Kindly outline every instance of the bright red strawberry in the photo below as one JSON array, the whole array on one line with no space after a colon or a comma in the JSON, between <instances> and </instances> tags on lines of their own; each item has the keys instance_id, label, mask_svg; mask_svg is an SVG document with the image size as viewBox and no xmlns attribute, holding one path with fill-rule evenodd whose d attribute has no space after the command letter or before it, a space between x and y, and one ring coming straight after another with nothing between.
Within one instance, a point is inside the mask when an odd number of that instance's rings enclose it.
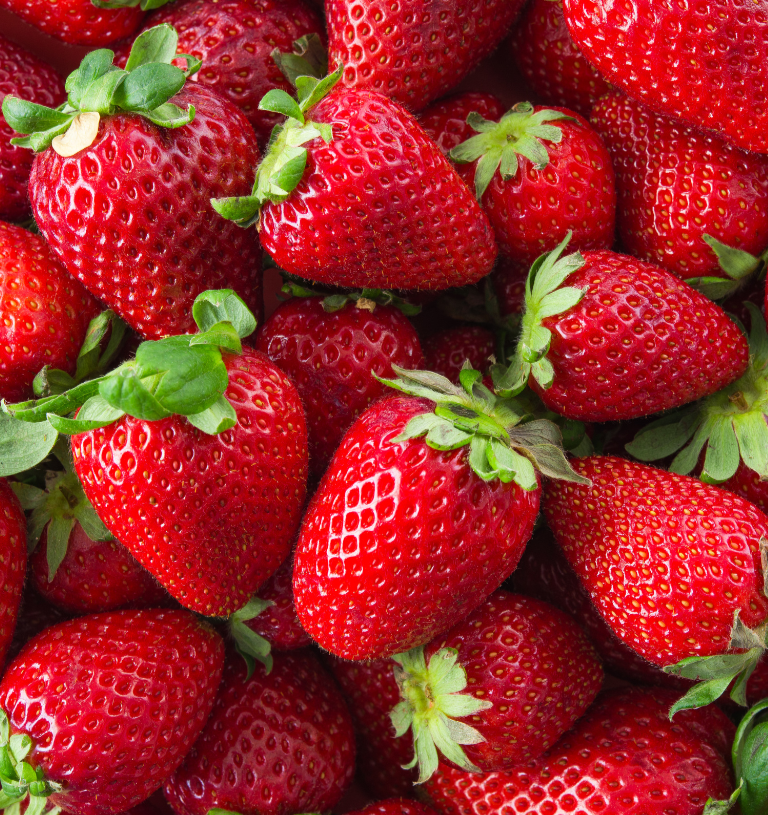
<instances>
[{"instance_id":1,"label":"bright red strawberry","mask_svg":"<svg viewBox=\"0 0 768 815\"><path fill-rule=\"evenodd\" d=\"M0 103L7 94L23 97L38 104L54 107L65 101L66 97L63 80L54 69L21 47L0 36ZM31 213L27 190L29 176L34 157L26 150L10 143L10 139L18 135L4 120L0 118L0 218L12 221L19 221L29 217Z\"/></svg>"},{"instance_id":2,"label":"bright red strawberry","mask_svg":"<svg viewBox=\"0 0 768 815\"><path fill-rule=\"evenodd\" d=\"M23 590L27 558L27 526L24 514L18 500L5 479L0 479L0 574L2 589L0 597L0 666L1 668L13 637Z\"/></svg>"},{"instance_id":3,"label":"bright red strawberry","mask_svg":"<svg viewBox=\"0 0 768 815\"><path fill-rule=\"evenodd\" d=\"M419 802L398 798L391 798L379 801L349 815L436 815L435 811L429 807Z\"/></svg>"},{"instance_id":4,"label":"bright red strawberry","mask_svg":"<svg viewBox=\"0 0 768 815\"><path fill-rule=\"evenodd\" d=\"M610 86L585 57L570 37L564 18L562 0L532 0L511 33L507 46L514 57L518 67L534 91L537 99L544 104L566 107L588 118L595 101L610 90Z\"/></svg>"},{"instance_id":5,"label":"bright red strawberry","mask_svg":"<svg viewBox=\"0 0 768 815\"><path fill-rule=\"evenodd\" d=\"M417 8L399 4L382 5L368 0L329 0L326 4L329 38L329 65L336 66L340 61L344 66L343 83L350 88L379 91L413 110L418 110L450 90L499 44L504 37L523 6L523 0L440 0L427 6Z\"/></svg>"},{"instance_id":6,"label":"bright red strawberry","mask_svg":"<svg viewBox=\"0 0 768 815\"><path fill-rule=\"evenodd\" d=\"M243 815L289 815L293 813L328 811L338 802L353 776L355 751L351 719L340 691L311 652L295 652L291 654L275 654L273 670L268 674L258 665L250 678L246 678L245 666L238 655L230 654L225 663L224 678L211 716L204 730L183 763L165 785L165 797L179 815L206 815L213 807L233 811Z\"/></svg>"},{"instance_id":7,"label":"bright red strawberry","mask_svg":"<svg viewBox=\"0 0 768 815\"><path fill-rule=\"evenodd\" d=\"M411 729L421 782L429 778L438 768L438 750L451 762L467 770L488 772L509 769L536 759L569 730L595 699L603 681L603 671L594 649L574 620L545 602L498 590L461 622L426 645L394 658L400 664L395 673L403 700L391 714L400 735Z\"/></svg>"},{"instance_id":8,"label":"bright red strawberry","mask_svg":"<svg viewBox=\"0 0 768 815\"><path fill-rule=\"evenodd\" d=\"M609 251L575 253L561 258L567 239L555 251L536 262L530 271L526 291L526 307L519 344L510 368L495 381L501 392L519 393L527 382L539 394L546 407L568 418L596 422L632 419L683 405L717 392L745 372L750 352L745 336L720 308L662 267Z\"/></svg>"},{"instance_id":9,"label":"bright red strawberry","mask_svg":"<svg viewBox=\"0 0 768 815\"><path fill-rule=\"evenodd\" d=\"M342 295L327 297L295 297L281 304L265 323L259 332L256 346L293 379L306 410L312 471L318 476L323 473L346 431L363 410L389 390L374 377L391 377L393 364L410 369L423 368L423 358L417 332L397 306L379 305L364 294L359 299Z\"/></svg>"},{"instance_id":10,"label":"bright red strawberry","mask_svg":"<svg viewBox=\"0 0 768 815\"><path fill-rule=\"evenodd\" d=\"M714 15L709 4L701 2L680 4L653 0L635 0L631 3L606 3L599 0L563 0L565 18L572 37L588 59L608 81L654 109L695 125L721 131L729 141L743 148L760 152L768 152L768 110L762 70L768 57L768 17L762 4L735 0L721 0Z\"/></svg>"},{"instance_id":11,"label":"bright red strawberry","mask_svg":"<svg viewBox=\"0 0 768 815\"><path fill-rule=\"evenodd\" d=\"M576 249L603 249L613 245L616 208L615 178L609 154L598 135L580 115L564 108L550 109L526 103L515 105L498 123L473 117L470 123L476 134L451 151L450 156L456 162L475 163L475 192L493 226L501 254L523 264L530 264L543 252L553 250L570 231Z\"/></svg>"},{"instance_id":12,"label":"bright red strawberry","mask_svg":"<svg viewBox=\"0 0 768 815\"><path fill-rule=\"evenodd\" d=\"M640 103L615 92L598 101L590 119L607 146L614 166L619 196L618 228L623 247L631 254L663 266L684 278L726 275L720 268L718 256L703 238L706 234L726 245L757 255L768 246L768 157L738 149L716 135L703 133L670 117L655 113Z\"/></svg>"},{"instance_id":13,"label":"bright red strawberry","mask_svg":"<svg viewBox=\"0 0 768 815\"><path fill-rule=\"evenodd\" d=\"M0 706L7 715L11 733L26 734L33 744L26 760L44 779L43 784L20 783L19 799L26 797L28 788L33 797L50 795L48 801L75 815L115 815L147 799L179 765L202 729L212 709L221 675L224 652L222 640L211 628L187 611L119 611L84 617L51 627L32 640L8 668L0 685ZM4 787L11 776L6 765L0 773Z\"/></svg>"},{"instance_id":14,"label":"bright red strawberry","mask_svg":"<svg viewBox=\"0 0 768 815\"><path fill-rule=\"evenodd\" d=\"M183 87L185 72L175 67L156 70L154 84L147 84L147 68L136 55L130 72L117 75L108 59L111 52L99 51L87 56L83 67L69 77L69 101L76 112L56 114L62 123L49 131L50 119L41 115L36 123L20 124L17 116L31 111L25 103L7 96L2 107L8 121L33 132L24 143L39 151L30 178L30 195L37 225L68 270L147 339L183 333L192 327L191 306L196 296L207 289L234 288L257 314L260 307L260 253L256 236L218 218L208 203L212 196L247 193L247 183L241 170L259 160L255 136L245 117L234 105L198 83ZM136 46L162 43L166 63L174 57L173 29L157 28L143 34ZM89 86L91 71L97 73L93 85L102 89L100 112L81 112ZM143 104L166 103L159 114L129 96L140 83ZM115 75L124 80L115 88Z\"/></svg>"},{"instance_id":15,"label":"bright red strawberry","mask_svg":"<svg viewBox=\"0 0 768 815\"><path fill-rule=\"evenodd\" d=\"M490 364L490 359L496 351L496 342L493 332L481 326L463 326L444 330L431 336L423 343L426 369L440 374L455 384L459 384L459 375L466 361L473 368L482 372L487 371Z\"/></svg>"},{"instance_id":16,"label":"bright red strawberry","mask_svg":"<svg viewBox=\"0 0 768 815\"><path fill-rule=\"evenodd\" d=\"M728 760L720 751L719 732L730 724L721 712L718 736L713 742L701 738L707 733L689 711L668 721L669 692L630 688L607 692L556 746L537 761L508 772L481 774L468 773L445 766L424 786L429 801L444 815L483 815L490 812L536 815L564 815L568 813L620 813L628 815L702 815L707 799L727 799L734 789Z\"/></svg>"},{"instance_id":17,"label":"bright red strawberry","mask_svg":"<svg viewBox=\"0 0 768 815\"><path fill-rule=\"evenodd\" d=\"M369 659L391 655L421 645L463 618L486 598L514 569L530 536L538 508L539 478L531 460L555 477L573 477L555 442L560 436L555 426L543 421L518 426L521 417L478 382L482 374L470 369L463 372L461 388L436 374L398 370L393 386L405 393L427 398L395 397L378 402L365 411L345 436L308 510L296 549L294 572L294 597L301 625L325 649L346 659ZM543 465L538 455L546 449L551 455Z\"/></svg>"}]
</instances>

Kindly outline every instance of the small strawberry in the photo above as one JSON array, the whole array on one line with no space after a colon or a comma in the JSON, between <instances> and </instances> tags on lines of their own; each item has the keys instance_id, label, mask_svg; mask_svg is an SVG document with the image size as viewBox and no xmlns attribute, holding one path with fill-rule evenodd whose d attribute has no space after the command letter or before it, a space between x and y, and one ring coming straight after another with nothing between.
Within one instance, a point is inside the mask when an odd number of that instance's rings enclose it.
<instances>
[{"instance_id":1,"label":"small strawberry","mask_svg":"<svg viewBox=\"0 0 768 815\"><path fill-rule=\"evenodd\" d=\"M248 679L240 656L231 653L225 662L224 676L214 709L205 728L180 767L167 781L164 791L167 800L179 815L205 815L212 809L223 809L243 815L288 815L292 813L329 811L338 801L353 777L355 752L351 719L340 691L312 653L299 651L289 654L274 654L274 668L267 674L262 666Z\"/></svg>"},{"instance_id":2,"label":"small strawberry","mask_svg":"<svg viewBox=\"0 0 768 815\"><path fill-rule=\"evenodd\" d=\"M215 631L186 611L145 610L114 612L83 617L51 627L33 639L7 669L0 685L0 752L3 758L0 774L6 806L30 796L28 812L42 812L45 801L77 815L116 815L148 798L178 766L205 725L214 703L221 675L224 652L223 643Z\"/></svg>"},{"instance_id":3,"label":"small strawberry","mask_svg":"<svg viewBox=\"0 0 768 815\"><path fill-rule=\"evenodd\" d=\"M525 311L525 290L529 267L509 258L501 257L491 276L493 289L497 299L500 318L505 319L511 317L519 317Z\"/></svg>"},{"instance_id":4,"label":"small strawberry","mask_svg":"<svg viewBox=\"0 0 768 815\"><path fill-rule=\"evenodd\" d=\"M349 815L436 815L435 811L423 804L418 802L400 798L387 798L389 799L379 801Z\"/></svg>"},{"instance_id":5,"label":"small strawberry","mask_svg":"<svg viewBox=\"0 0 768 815\"><path fill-rule=\"evenodd\" d=\"M467 362L472 368L484 372L490 367L490 358L495 354L496 342L493 332L483 326L462 326L444 330L429 337L424 343L425 367L445 377L458 386L461 371Z\"/></svg>"},{"instance_id":6,"label":"small strawberry","mask_svg":"<svg viewBox=\"0 0 768 815\"><path fill-rule=\"evenodd\" d=\"M22 595L27 559L27 539L26 520L21 507L8 482L4 479L0 479L0 577L2 588L0 599L0 668L2 668L6 654L11 644Z\"/></svg>"}]
</instances>

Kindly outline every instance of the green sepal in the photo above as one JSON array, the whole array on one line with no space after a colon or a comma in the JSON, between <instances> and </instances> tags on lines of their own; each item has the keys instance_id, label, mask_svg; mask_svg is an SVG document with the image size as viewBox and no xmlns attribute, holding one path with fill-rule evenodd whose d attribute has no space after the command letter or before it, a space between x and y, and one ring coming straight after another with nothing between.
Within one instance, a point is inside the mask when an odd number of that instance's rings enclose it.
<instances>
[{"instance_id":1,"label":"green sepal","mask_svg":"<svg viewBox=\"0 0 768 815\"><path fill-rule=\"evenodd\" d=\"M323 307L326 312L331 313L341 310L351 303L373 311L376 305L394 307L401 311L405 316L414 316L420 313L423 308L419 305L411 303L389 290L373 288L365 288L331 293L321 286L310 281L306 281L282 271L284 283L281 289L282 293L295 297L323 297Z\"/></svg>"},{"instance_id":2,"label":"green sepal","mask_svg":"<svg viewBox=\"0 0 768 815\"><path fill-rule=\"evenodd\" d=\"M255 660L259 661L264 667L266 675L271 672L273 665L270 642L255 632L244 623L260 615L265 609L274 605L273 601L266 601L254 596L245 606L229 617L229 628L238 652L245 661L247 669L247 680L251 677L255 668Z\"/></svg>"},{"instance_id":3,"label":"green sepal","mask_svg":"<svg viewBox=\"0 0 768 815\"><path fill-rule=\"evenodd\" d=\"M289 53L281 53L277 48L272 51L271 57L291 85L296 86L296 82L299 77L312 77L319 80L328 73L328 63L326 50L317 34L309 34L301 37L293 43L293 51Z\"/></svg>"},{"instance_id":4,"label":"green sepal","mask_svg":"<svg viewBox=\"0 0 768 815\"><path fill-rule=\"evenodd\" d=\"M60 792L62 788L59 784L46 780L41 769L35 769L25 760L34 746L32 739L26 734L12 733L7 715L4 711L0 711L0 795L0 806L7 815L14 812L20 813L20 803L26 803L25 812L40 815L46 808L46 798L55 792Z\"/></svg>"},{"instance_id":5,"label":"green sepal","mask_svg":"<svg viewBox=\"0 0 768 815\"><path fill-rule=\"evenodd\" d=\"M223 395L212 405L201 413L187 414L187 420L194 426L208 435L216 435L237 426L237 414L231 403Z\"/></svg>"},{"instance_id":6,"label":"green sepal","mask_svg":"<svg viewBox=\"0 0 768 815\"><path fill-rule=\"evenodd\" d=\"M733 810L740 798L742 791L742 787L740 784L728 799L716 801L711 798L707 800L702 815L726 815ZM742 815L758 815L757 809L751 814L742 810ZM764 812L764 809L759 812Z\"/></svg>"},{"instance_id":7,"label":"green sepal","mask_svg":"<svg viewBox=\"0 0 768 815\"><path fill-rule=\"evenodd\" d=\"M741 720L734 739L732 750L732 756L734 771L741 794L739 800L742 815L763 815L768 809L768 699L764 699L751 708Z\"/></svg>"},{"instance_id":8,"label":"green sepal","mask_svg":"<svg viewBox=\"0 0 768 815\"><path fill-rule=\"evenodd\" d=\"M745 251L726 245L710 235L704 234L702 238L714 252L717 257L720 266L727 276L726 278L716 277L689 278L686 282L710 299L716 301L723 300L735 294L749 277L765 271L766 259L764 255L756 257Z\"/></svg>"},{"instance_id":9,"label":"green sepal","mask_svg":"<svg viewBox=\"0 0 768 815\"><path fill-rule=\"evenodd\" d=\"M211 290L203 293L197 297L193 305L192 314L200 332L207 332L212 330L218 323L228 323L233 326L239 338L244 339L256 331L257 323L255 318L241 297L231 289Z\"/></svg>"},{"instance_id":10,"label":"green sepal","mask_svg":"<svg viewBox=\"0 0 768 815\"><path fill-rule=\"evenodd\" d=\"M18 420L7 413L3 404L3 409L0 413L0 476L7 477L30 469L38 464L48 456L56 443L58 436L57 432L46 419L34 424Z\"/></svg>"},{"instance_id":11,"label":"green sepal","mask_svg":"<svg viewBox=\"0 0 768 815\"><path fill-rule=\"evenodd\" d=\"M91 0L92 5L98 8L107 9L114 9L139 7L144 11L148 11L160 8L174 0Z\"/></svg>"}]
</instances>

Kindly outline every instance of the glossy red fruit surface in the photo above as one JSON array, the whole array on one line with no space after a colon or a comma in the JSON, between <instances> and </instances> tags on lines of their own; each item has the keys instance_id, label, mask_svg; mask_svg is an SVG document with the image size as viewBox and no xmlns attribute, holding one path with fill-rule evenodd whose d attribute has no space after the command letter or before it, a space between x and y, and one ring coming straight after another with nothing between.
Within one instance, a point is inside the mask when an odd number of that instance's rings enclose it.
<instances>
[{"instance_id":1,"label":"glossy red fruit surface","mask_svg":"<svg viewBox=\"0 0 768 815\"><path fill-rule=\"evenodd\" d=\"M213 807L235 811L241 815L289 815L293 813L329 811L338 802L353 776L355 755L354 736L350 716L340 692L312 652L297 652L290 654L274 654L274 666L268 676L258 664L251 679L246 679L245 663L239 655L230 653L225 664L224 678L211 716L203 732L182 764L165 785L165 797L179 815L205 815Z\"/></svg>"},{"instance_id":2,"label":"glossy red fruit surface","mask_svg":"<svg viewBox=\"0 0 768 815\"><path fill-rule=\"evenodd\" d=\"M320 297L291 299L281 304L265 323L259 333L256 346L293 379L305 406L310 444L310 461L314 474L322 474L348 428L364 409L391 389L376 380L374 376L392 378L392 363L408 369L422 368L423 358L417 333L410 321L396 307L376 305L373 312L349 302L339 311L327 312Z\"/></svg>"},{"instance_id":3,"label":"glossy red fruit surface","mask_svg":"<svg viewBox=\"0 0 768 815\"><path fill-rule=\"evenodd\" d=\"M257 235L217 216L210 204L210 197L245 194L251 189L243 169L255 166L259 156L252 128L238 108L206 87L191 82L172 100L183 108L193 103L197 113L190 124L168 131L133 113L102 117L96 141L89 148L65 159L50 148L37 156L29 182L34 216L45 238L71 274L148 340L196 330L190 309L196 296L207 289L233 288L258 315L261 307L260 254Z\"/></svg>"},{"instance_id":4,"label":"glossy red fruit surface","mask_svg":"<svg viewBox=\"0 0 768 815\"><path fill-rule=\"evenodd\" d=\"M486 328L479 326L463 326L444 330L431 336L424 342L425 365L428 370L441 374L454 383L458 383L460 373L465 362L469 362L471 367L482 372L487 371L489 364L489 358L495 353L496 343L493 333Z\"/></svg>"},{"instance_id":5,"label":"glossy red fruit surface","mask_svg":"<svg viewBox=\"0 0 768 815\"><path fill-rule=\"evenodd\" d=\"M670 117L655 113L640 103L615 92L599 100L590 119L611 153L619 194L618 227L622 244L628 253L663 266L681 277L724 276L714 252L701 238L706 233L727 245L758 255L768 246L768 157L736 148L715 134L701 132Z\"/></svg>"},{"instance_id":6,"label":"glossy red fruit surface","mask_svg":"<svg viewBox=\"0 0 768 815\"><path fill-rule=\"evenodd\" d=\"M42 768L47 778L64 786L47 800L76 815L110 815L121 813L149 797L178 766L203 728L214 702L221 675L224 652L221 637L187 611L142 610L114 612L83 617L54 626L34 638L8 668L0 685L0 705L8 714L12 731L28 734L35 744L27 760L34 766Z\"/></svg>"},{"instance_id":7,"label":"glossy red fruit surface","mask_svg":"<svg viewBox=\"0 0 768 815\"><path fill-rule=\"evenodd\" d=\"M593 456L572 461L575 470L592 481L592 487L551 482L547 485L543 505L546 518L560 547L604 619L622 640L649 661L660 666L671 665L687 657L727 653L736 610L745 626L756 627L768 617L768 599L764 596L759 541L768 535L768 517L742 498L694 479L611 456Z\"/></svg>"},{"instance_id":8,"label":"glossy red fruit surface","mask_svg":"<svg viewBox=\"0 0 768 815\"><path fill-rule=\"evenodd\" d=\"M0 373L0 396L11 403L34 397L32 386L34 378L44 366L61 369L70 374L75 374L77 356L84 340L89 323L99 312L99 304L78 281L70 275L43 239L22 228L0 222Z\"/></svg>"},{"instance_id":9,"label":"glossy red fruit surface","mask_svg":"<svg viewBox=\"0 0 768 815\"><path fill-rule=\"evenodd\" d=\"M429 807L419 802L405 799L389 798L370 805L350 815L436 815L435 811Z\"/></svg>"},{"instance_id":10,"label":"glossy red fruit surface","mask_svg":"<svg viewBox=\"0 0 768 815\"><path fill-rule=\"evenodd\" d=\"M27 560L27 525L25 516L18 500L5 479L0 479L0 584L2 588L0 592L0 668L11 644L21 601Z\"/></svg>"},{"instance_id":11,"label":"glossy red fruit surface","mask_svg":"<svg viewBox=\"0 0 768 815\"><path fill-rule=\"evenodd\" d=\"M90 502L109 529L181 604L208 616L226 616L243 607L262 583L275 572L288 555L299 524L306 490L307 466L306 423L296 387L263 355L246 347L242 356L225 355L230 382L225 395L236 409L238 425L214 437L201 432L180 416L150 422L126 417L107 427L74 436L72 444L75 468Z\"/></svg>"},{"instance_id":12,"label":"glossy red fruit surface","mask_svg":"<svg viewBox=\"0 0 768 815\"><path fill-rule=\"evenodd\" d=\"M336 89L308 112L310 120L333 124L333 141L327 145L320 137L308 143L307 167L301 181L283 203L268 203L261 212L261 240L264 248L281 268L301 277L337 286L437 290L477 281L491 270L497 253L491 226L471 193L445 157L409 113L398 104L375 92Z\"/></svg>"},{"instance_id":13,"label":"glossy red fruit surface","mask_svg":"<svg viewBox=\"0 0 768 815\"><path fill-rule=\"evenodd\" d=\"M718 485L721 488L740 496L756 506L763 512L768 514L768 482L762 480L758 474L740 461L735 474L728 480Z\"/></svg>"},{"instance_id":14,"label":"glossy red fruit surface","mask_svg":"<svg viewBox=\"0 0 768 815\"><path fill-rule=\"evenodd\" d=\"M528 493L514 483L484 482L469 468L466 449L443 452L429 447L420 439L392 442L412 417L433 409L431 401L393 396L371 406L348 431L307 512L296 549L294 573L294 596L301 625L323 648L346 659L368 659L387 656L421 645L463 618L489 595L514 569L531 534L539 503L539 488Z\"/></svg>"}]
</instances>

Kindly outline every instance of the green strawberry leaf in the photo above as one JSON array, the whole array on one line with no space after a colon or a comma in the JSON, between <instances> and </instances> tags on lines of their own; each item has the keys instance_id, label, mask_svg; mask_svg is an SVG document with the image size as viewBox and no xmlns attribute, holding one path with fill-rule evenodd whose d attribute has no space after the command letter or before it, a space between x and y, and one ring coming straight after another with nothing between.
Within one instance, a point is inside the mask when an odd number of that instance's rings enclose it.
<instances>
[{"instance_id":1,"label":"green strawberry leaf","mask_svg":"<svg viewBox=\"0 0 768 815\"><path fill-rule=\"evenodd\" d=\"M738 727L732 749L732 756L735 775L740 782L739 788L741 795L739 800L742 815L763 815L768 809L768 700L763 700L754 706L746 713Z\"/></svg>"},{"instance_id":2,"label":"green strawberry leaf","mask_svg":"<svg viewBox=\"0 0 768 815\"><path fill-rule=\"evenodd\" d=\"M715 801L709 798L706 803L705 808L702 815L726 815L731 812L739 799L742 791L741 784L733 793L728 800ZM749 815L749 813L743 812L742 815ZM756 811L753 815L757 815Z\"/></svg>"},{"instance_id":3,"label":"green strawberry leaf","mask_svg":"<svg viewBox=\"0 0 768 815\"><path fill-rule=\"evenodd\" d=\"M292 53L281 53L277 48L272 51L271 57L291 85L296 86L298 77L311 77L319 80L328 73L328 63L326 51L317 33L303 36L294 42ZM300 94L299 100L303 99Z\"/></svg>"},{"instance_id":4,"label":"green strawberry leaf","mask_svg":"<svg viewBox=\"0 0 768 815\"><path fill-rule=\"evenodd\" d=\"M142 65L126 76L124 80L112 95L112 103L123 110L128 111L152 111L166 102L183 88L186 80L184 72L176 66L162 63Z\"/></svg>"},{"instance_id":5,"label":"green strawberry leaf","mask_svg":"<svg viewBox=\"0 0 768 815\"><path fill-rule=\"evenodd\" d=\"M19 133L26 134L38 132L45 132L56 129L63 131L67 129L71 123L74 116L74 112L65 112L60 109L53 109L17 98L8 94L2 101L2 111L6 121L12 129Z\"/></svg>"},{"instance_id":6,"label":"green strawberry leaf","mask_svg":"<svg viewBox=\"0 0 768 815\"><path fill-rule=\"evenodd\" d=\"M138 7L145 11L148 11L160 8L174 0L91 0L92 5L98 8L107 9L114 9Z\"/></svg>"},{"instance_id":7,"label":"green strawberry leaf","mask_svg":"<svg viewBox=\"0 0 768 815\"><path fill-rule=\"evenodd\" d=\"M154 63L170 64L177 55L178 45L178 34L172 26L166 24L152 28L139 34L134 41L125 68L126 72L130 73L141 67Z\"/></svg>"},{"instance_id":8,"label":"green strawberry leaf","mask_svg":"<svg viewBox=\"0 0 768 815\"><path fill-rule=\"evenodd\" d=\"M267 675L271 672L273 665L270 643L244 623L255 618L265 610L274 605L273 601L267 601L254 596L245 606L230 616L229 621L230 632L235 640L237 650L246 662L248 680L252 676L255 666L254 660L261 662Z\"/></svg>"},{"instance_id":9,"label":"green strawberry leaf","mask_svg":"<svg viewBox=\"0 0 768 815\"><path fill-rule=\"evenodd\" d=\"M303 113L296 100L283 90L277 89L273 89L263 97L258 106L259 110L268 111L272 112L292 118L299 122L302 126L306 123Z\"/></svg>"},{"instance_id":10,"label":"green strawberry leaf","mask_svg":"<svg viewBox=\"0 0 768 815\"><path fill-rule=\"evenodd\" d=\"M0 412L0 476L6 477L29 469L37 465L49 455L56 442L58 434L47 420L34 424L18 420L5 412Z\"/></svg>"},{"instance_id":11,"label":"green strawberry leaf","mask_svg":"<svg viewBox=\"0 0 768 815\"><path fill-rule=\"evenodd\" d=\"M46 553L48 569L48 583L52 582L67 553L69 538L75 523L74 518L67 518L53 517L50 522L47 529L47 549Z\"/></svg>"},{"instance_id":12,"label":"green strawberry leaf","mask_svg":"<svg viewBox=\"0 0 768 815\"><path fill-rule=\"evenodd\" d=\"M242 299L231 289L207 291L197 297L193 305L193 318L201 333L212 329L219 323L230 323L235 329L239 338L244 339L255 331L257 324L256 320Z\"/></svg>"},{"instance_id":13,"label":"green strawberry leaf","mask_svg":"<svg viewBox=\"0 0 768 815\"><path fill-rule=\"evenodd\" d=\"M230 402L222 395L212 406L201 412L187 415L188 421L194 426L208 435L215 435L235 427L237 423L237 416L234 408Z\"/></svg>"}]
</instances>

